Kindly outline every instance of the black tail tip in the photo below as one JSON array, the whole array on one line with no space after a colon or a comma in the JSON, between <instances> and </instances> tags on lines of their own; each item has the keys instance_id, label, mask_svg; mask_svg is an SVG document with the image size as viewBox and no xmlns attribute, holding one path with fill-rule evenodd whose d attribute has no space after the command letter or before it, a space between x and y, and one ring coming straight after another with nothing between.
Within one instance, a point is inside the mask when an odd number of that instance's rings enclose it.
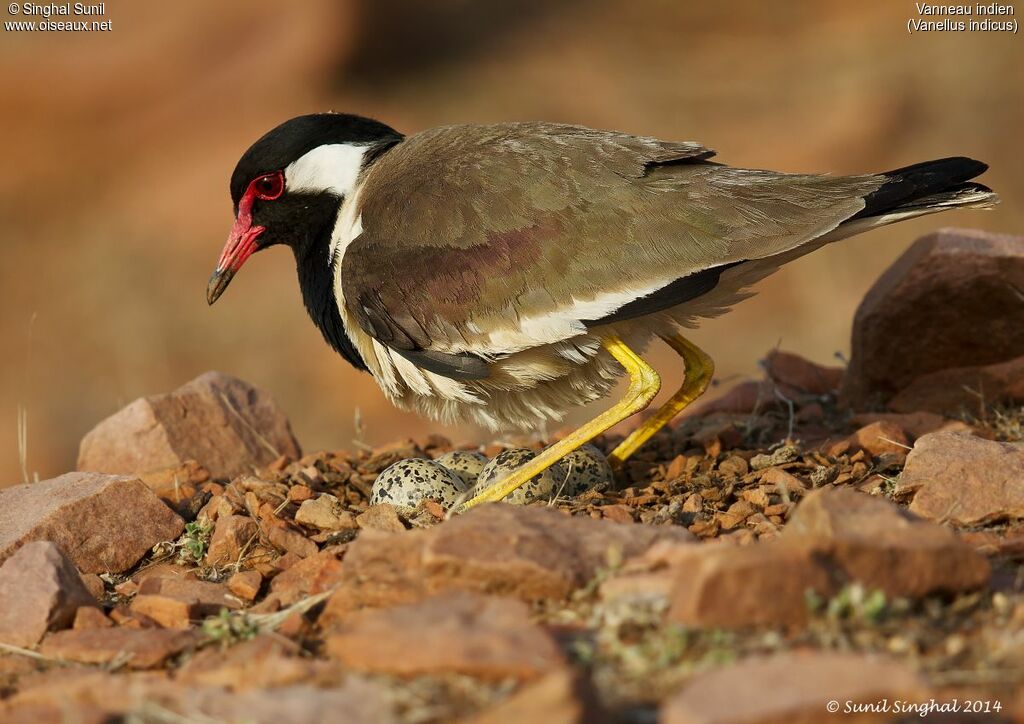
<instances>
[{"instance_id":1,"label":"black tail tip","mask_svg":"<svg viewBox=\"0 0 1024 724\"><path fill-rule=\"evenodd\" d=\"M989 167L987 163L968 157L957 156L923 162L887 172L882 175L895 180L911 181L921 185L937 186L944 183L950 185L964 182L983 174Z\"/></svg>"},{"instance_id":2,"label":"black tail tip","mask_svg":"<svg viewBox=\"0 0 1024 724\"><path fill-rule=\"evenodd\" d=\"M879 188L865 197L865 208L853 218L878 215L928 196L954 190L987 170L989 166L983 162L967 157L959 156L928 161L897 169L881 174L885 181Z\"/></svg>"}]
</instances>

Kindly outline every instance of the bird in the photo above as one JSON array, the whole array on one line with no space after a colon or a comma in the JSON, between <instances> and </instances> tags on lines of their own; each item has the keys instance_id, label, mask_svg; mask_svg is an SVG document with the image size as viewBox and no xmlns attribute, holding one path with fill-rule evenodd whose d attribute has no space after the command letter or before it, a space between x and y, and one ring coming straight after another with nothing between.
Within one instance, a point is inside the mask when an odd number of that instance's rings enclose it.
<instances>
[{"instance_id":1,"label":"bird","mask_svg":"<svg viewBox=\"0 0 1024 724\"><path fill-rule=\"evenodd\" d=\"M881 173L842 176L787 173L722 165L705 145L546 122L447 125L407 135L371 118L334 112L297 116L268 131L242 154L229 180L235 220L206 290L211 306L254 252L282 244L293 250L303 305L328 344L356 368L369 373L391 403L445 423L469 420L492 430L539 430L573 408L605 396L623 374L630 381L625 395L610 407L462 505L462 510L504 497L576 449L650 405L661 386L659 374L642 358L649 343L659 337L681 357L685 376L680 389L611 451L607 459L616 468L707 389L714 371L713 359L683 334L704 319L716 317L752 294L750 287L789 262L833 242L898 221L956 208L989 208L999 201L992 189L973 181L988 165L966 157L942 158Z\"/></svg>"}]
</instances>

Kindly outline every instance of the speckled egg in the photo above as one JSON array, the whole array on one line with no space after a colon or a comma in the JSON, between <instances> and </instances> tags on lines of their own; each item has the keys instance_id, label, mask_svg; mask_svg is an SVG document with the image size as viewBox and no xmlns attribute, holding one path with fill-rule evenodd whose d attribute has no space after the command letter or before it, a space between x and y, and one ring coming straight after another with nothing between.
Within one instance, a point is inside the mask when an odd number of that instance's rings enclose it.
<instances>
[{"instance_id":1,"label":"speckled egg","mask_svg":"<svg viewBox=\"0 0 1024 724\"><path fill-rule=\"evenodd\" d=\"M565 470L560 463L556 463L505 497L504 502L523 504L539 500L550 500L561 488L566 478ZM477 494L493 483L507 475L536 456L534 451L522 448L503 451L489 461L479 475L477 485L473 492ZM565 490L561 489L561 495L565 495Z\"/></svg>"},{"instance_id":2,"label":"speckled egg","mask_svg":"<svg viewBox=\"0 0 1024 724\"><path fill-rule=\"evenodd\" d=\"M478 452L458 450L445 453L434 460L462 479L468 489L476 484L479 475L489 461L486 456Z\"/></svg>"},{"instance_id":3,"label":"speckled egg","mask_svg":"<svg viewBox=\"0 0 1024 724\"><path fill-rule=\"evenodd\" d=\"M614 479L612 470L605 455L595 446L587 444L574 451L562 459L560 463L568 474L568 481L563 495L575 496L602 485L611 485Z\"/></svg>"},{"instance_id":4,"label":"speckled egg","mask_svg":"<svg viewBox=\"0 0 1024 724\"><path fill-rule=\"evenodd\" d=\"M393 464L380 473L372 486L370 504L389 503L403 510L414 509L423 499L431 499L450 510L462 497L468 488L460 477L435 461L415 458L401 460Z\"/></svg>"}]
</instances>

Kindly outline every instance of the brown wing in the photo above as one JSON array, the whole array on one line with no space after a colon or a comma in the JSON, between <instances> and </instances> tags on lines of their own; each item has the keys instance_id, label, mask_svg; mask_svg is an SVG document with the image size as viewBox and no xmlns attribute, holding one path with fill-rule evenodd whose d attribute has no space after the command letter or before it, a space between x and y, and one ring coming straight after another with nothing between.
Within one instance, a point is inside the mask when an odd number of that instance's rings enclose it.
<instances>
[{"instance_id":1,"label":"brown wing","mask_svg":"<svg viewBox=\"0 0 1024 724\"><path fill-rule=\"evenodd\" d=\"M510 124L486 127L454 126L412 136L381 159L369 172L362 194L362 234L345 249L340 276L346 305L362 328L385 345L443 369L468 365L467 375L486 371L472 361L574 337L586 331L586 321L600 319L683 278L711 268L780 253L826 233L864 207L862 197L880 185L880 176L827 177L744 170L705 162L713 153L696 143L674 143L550 124Z\"/></svg>"}]
</instances>

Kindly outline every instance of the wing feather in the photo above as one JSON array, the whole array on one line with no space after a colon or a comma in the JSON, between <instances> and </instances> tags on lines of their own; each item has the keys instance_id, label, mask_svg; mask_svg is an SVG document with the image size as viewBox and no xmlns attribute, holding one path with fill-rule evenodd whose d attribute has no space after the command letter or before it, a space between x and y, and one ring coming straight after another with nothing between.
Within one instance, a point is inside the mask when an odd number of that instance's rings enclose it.
<instances>
[{"instance_id":1,"label":"wing feather","mask_svg":"<svg viewBox=\"0 0 1024 724\"><path fill-rule=\"evenodd\" d=\"M345 249L340 270L347 309L365 331L390 348L419 355L431 371L452 376L482 374L481 360L568 339L586 332L587 325L623 309L644 310L634 302L687 277L712 268L781 254L825 234L864 208L863 196L882 185L880 176L831 177L739 169L705 161L714 153L697 143L678 143L552 124L507 124L495 126L445 127L411 136L382 157L369 171L362 193L362 234ZM681 286L696 293L706 280Z\"/></svg>"}]
</instances>

